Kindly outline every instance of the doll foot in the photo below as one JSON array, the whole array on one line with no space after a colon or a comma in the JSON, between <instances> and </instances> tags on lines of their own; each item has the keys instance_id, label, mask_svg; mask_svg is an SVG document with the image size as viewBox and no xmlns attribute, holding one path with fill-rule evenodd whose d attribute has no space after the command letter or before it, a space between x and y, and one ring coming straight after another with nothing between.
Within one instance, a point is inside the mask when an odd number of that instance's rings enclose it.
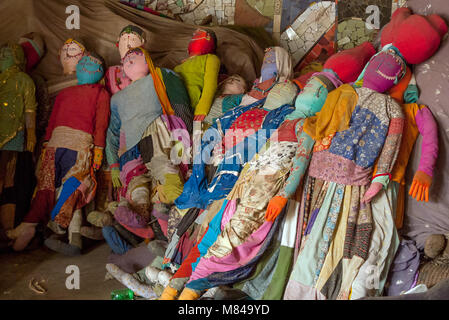
<instances>
[{"instance_id":1,"label":"doll foot","mask_svg":"<svg viewBox=\"0 0 449 320\"><path fill-rule=\"evenodd\" d=\"M201 296L196 291L188 288L184 288L184 289L181 293L180 298L179 296L178 300L196 300Z\"/></svg>"},{"instance_id":2,"label":"doll foot","mask_svg":"<svg viewBox=\"0 0 449 320\"><path fill-rule=\"evenodd\" d=\"M33 238L36 232L36 228L37 224L35 223L22 223L15 229L7 231L7 234L8 238L15 240L13 244L13 250L16 251L22 251L26 248Z\"/></svg>"},{"instance_id":3,"label":"doll foot","mask_svg":"<svg viewBox=\"0 0 449 320\"><path fill-rule=\"evenodd\" d=\"M431 235L427 238L425 243L424 252L426 256L432 259L438 256L444 249L446 245L446 240L443 234L434 234L432 235Z\"/></svg>"},{"instance_id":4,"label":"doll foot","mask_svg":"<svg viewBox=\"0 0 449 320\"><path fill-rule=\"evenodd\" d=\"M178 292L176 289L172 288L169 286L167 286L162 293L159 299L160 300L175 300L178 293Z\"/></svg>"}]
</instances>

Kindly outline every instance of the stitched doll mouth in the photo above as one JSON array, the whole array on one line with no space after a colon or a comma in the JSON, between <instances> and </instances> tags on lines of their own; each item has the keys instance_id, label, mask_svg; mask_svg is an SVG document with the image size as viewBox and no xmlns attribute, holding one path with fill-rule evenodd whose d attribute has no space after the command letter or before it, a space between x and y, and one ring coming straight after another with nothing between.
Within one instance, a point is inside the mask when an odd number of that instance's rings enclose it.
<instances>
[{"instance_id":1,"label":"stitched doll mouth","mask_svg":"<svg viewBox=\"0 0 449 320\"><path fill-rule=\"evenodd\" d=\"M381 71L380 70L376 70L377 75L378 74L384 78L388 80L392 81L396 79L396 76L389 76L385 74Z\"/></svg>"}]
</instances>

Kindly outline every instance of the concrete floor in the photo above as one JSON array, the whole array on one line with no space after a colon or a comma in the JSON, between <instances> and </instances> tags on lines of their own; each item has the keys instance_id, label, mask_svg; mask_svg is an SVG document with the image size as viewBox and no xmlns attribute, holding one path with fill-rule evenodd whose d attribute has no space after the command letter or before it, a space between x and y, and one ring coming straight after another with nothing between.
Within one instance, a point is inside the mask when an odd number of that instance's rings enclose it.
<instances>
[{"instance_id":1,"label":"concrete floor","mask_svg":"<svg viewBox=\"0 0 449 320\"><path fill-rule=\"evenodd\" d=\"M105 266L110 252L110 249L105 242L101 242L90 248L82 256L72 257L66 256L52 251L44 246L38 249L22 253L12 253L0 254L0 300L110 300L110 294L112 290L126 288L116 280L104 280L106 272ZM66 266L74 265L78 266L80 273L80 290L70 290L66 288L66 279L72 274L66 274ZM38 280L45 280L43 284L47 289L46 294L40 294L36 293L29 288L29 282L33 277Z\"/></svg>"}]
</instances>

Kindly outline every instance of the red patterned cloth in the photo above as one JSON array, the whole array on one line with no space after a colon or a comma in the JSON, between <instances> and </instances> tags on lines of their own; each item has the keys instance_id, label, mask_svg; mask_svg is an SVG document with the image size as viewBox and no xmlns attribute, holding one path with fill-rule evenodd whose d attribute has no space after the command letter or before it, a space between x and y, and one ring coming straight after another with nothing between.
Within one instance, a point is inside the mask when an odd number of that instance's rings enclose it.
<instances>
[{"instance_id":1,"label":"red patterned cloth","mask_svg":"<svg viewBox=\"0 0 449 320\"><path fill-rule=\"evenodd\" d=\"M244 138L258 131L262 127L263 121L268 112L261 108L254 108L245 112L238 117L231 126L230 129L226 131L224 141L226 150L236 145L240 142L244 140Z\"/></svg>"}]
</instances>

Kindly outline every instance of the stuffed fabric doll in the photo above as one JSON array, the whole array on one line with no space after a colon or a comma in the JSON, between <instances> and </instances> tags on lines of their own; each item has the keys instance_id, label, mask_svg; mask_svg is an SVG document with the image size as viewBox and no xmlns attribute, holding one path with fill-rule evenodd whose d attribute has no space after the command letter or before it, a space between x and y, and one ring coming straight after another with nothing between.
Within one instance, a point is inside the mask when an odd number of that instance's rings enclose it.
<instances>
[{"instance_id":1,"label":"stuffed fabric doll","mask_svg":"<svg viewBox=\"0 0 449 320\"><path fill-rule=\"evenodd\" d=\"M401 103L405 117L405 124L399 153L391 174L391 179L386 190L381 190L379 195L371 200L374 224L373 232L367 261L362 265L359 272L352 285L351 299L357 299L369 296L381 295L389 273L390 267L394 260L397 251L400 246L400 241L397 230L402 227L404 215L405 187L405 172L415 141L420 133L423 140L421 148L422 154L417 175L421 174L430 178L429 185L430 185L438 153L438 142L437 125L430 111L426 106L413 103L405 103L400 94L396 102ZM369 271L374 265L379 271L379 279L377 288L366 286ZM408 67L407 74L396 87L403 87L398 90L404 94L408 83L412 77L411 71ZM419 195L415 195L418 202L428 199L428 188L427 193L423 190ZM377 169L376 167L373 174L376 175Z\"/></svg>"},{"instance_id":2,"label":"stuffed fabric doll","mask_svg":"<svg viewBox=\"0 0 449 320\"><path fill-rule=\"evenodd\" d=\"M123 59L125 55L129 50L134 48L143 46L145 43L145 32L140 28L136 26L132 25L127 25L120 33L119 38L117 42L117 46L120 54L120 58ZM106 81L106 86L109 91L112 95L119 91L123 89L131 83L131 79L124 73L122 64L116 66L112 66L107 69L105 77Z\"/></svg>"},{"instance_id":3,"label":"stuffed fabric doll","mask_svg":"<svg viewBox=\"0 0 449 320\"><path fill-rule=\"evenodd\" d=\"M180 75L184 81L191 101L191 106L194 110L193 137L193 154L196 154L201 143L201 124L208 114L213 102L218 83L218 77L220 66L220 59L214 54L217 46L217 39L214 32L207 30L197 29L193 35L188 47L189 57L181 64L175 67L174 71Z\"/></svg>"},{"instance_id":4,"label":"stuffed fabric doll","mask_svg":"<svg viewBox=\"0 0 449 320\"><path fill-rule=\"evenodd\" d=\"M14 192L16 166L22 164L24 159L21 155L24 151L33 152L36 144L36 111L37 105L35 95L35 85L32 79L24 72L26 64L26 59L24 51L20 45L13 43L9 43L0 47L0 101L1 105L0 120L0 193L2 201L1 216L1 224L6 229L12 229L15 224L15 209L14 205L8 205L9 201L8 198L12 199L11 191L17 195L18 191Z\"/></svg>"},{"instance_id":5,"label":"stuffed fabric doll","mask_svg":"<svg viewBox=\"0 0 449 320\"><path fill-rule=\"evenodd\" d=\"M123 60L124 73L133 81L130 85L113 95L111 102L111 119L107 135L106 155L110 166L113 183L115 187L122 187L120 194L121 200L114 216L119 223L133 233L142 238L165 238L157 219L148 227L152 213L151 204L158 202L170 204L178 197L182 190L182 177L179 166L173 162L176 157L172 157L171 150L178 150L175 146L179 143L187 143L182 148L189 148L189 135L181 118L176 117L169 98L168 86L163 82L169 71L155 68L147 51L140 47L128 51ZM177 133L182 136L182 141L178 141ZM173 127L179 129L173 131ZM103 234L107 237L104 230Z\"/></svg>"},{"instance_id":6,"label":"stuffed fabric doll","mask_svg":"<svg viewBox=\"0 0 449 320\"><path fill-rule=\"evenodd\" d=\"M79 85L62 90L58 95L55 102L45 136L46 144L41 156L41 164L37 174L38 178L37 191L32 201L31 208L22 224L8 234L10 238L15 240L13 248L17 251L23 250L35 234L37 224L41 223L46 224L50 220L54 220L60 227L69 228L69 244L63 248L59 246L51 249L68 254L79 254L81 249L81 239L79 233L82 218L80 208L91 201L95 195L96 185L94 169L101 165L103 150L105 146L106 132L109 120L109 95L103 86L97 83L102 79L104 73L103 60L92 52L82 57L77 65L76 72ZM59 193L56 201L54 197Z\"/></svg>"},{"instance_id":7,"label":"stuffed fabric doll","mask_svg":"<svg viewBox=\"0 0 449 320\"><path fill-rule=\"evenodd\" d=\"M397 79L401 79L406 69L405 62L391 51L386 50L373 57L365 69L362 87L354 89L346 84L329 94L325 104L318 115L306 120L304 130L317 141L309 168L308 178L304 188L304 199L308 199L304 206L304 216L307 223L306 236L303 240L304 246L297 258L284 295L284 299L348 299L352 283L359 269L367 258L373 226L371 206L366 203L385 186L386 181L383 177L390 175L398 153L404 124L404 115L398 103L383 93L392 87ZM372 177L373 167L377 159L377 176Z\"/></svg>"},{"instance_id":8,"label":"stuffed fabric doll","mask_svg":"<svg viewBox=\"0 0 449 320\"><path fill-rule=\"evenodd\" d=\"M421 157L418 170L415 174L409 194L418 201L429 201L429 187L430 189L434 169L438 154L438 132L437 125L430 110L425 106L414 103L403 103L408 99L417 100L417 95L410 95L409 85L416 86L409 67L403 79L389 92L402 106L405 117L405 125L398 157L391 173L391 177L384 176L386 187L371 202L374 225L368 257L366 262L362 265L358 274L352 285L351 299L356 299L366 296L372 296L381 294L386 283L390 265L399 257L395 258L396 252L400 246L400 241L397 230L402 227L404 218L405 184L405 172L409 158L418 135L422 135ZM395 12L390 24L381 34L383 43L391 40L393 45L385 44L383 51L387 50L394 54L400 55L409 63L423 62L434 54L440 42L440 38L447 30L445 23L436 15L425 17L411 14L410 10L403 9ZM378 288L368 288L366 284L370 269L374 266L379 270ZM425 45L423 51L416 52L409 48L415 46L416 41L420 42ZM409 31L405 32L402 28L404 25L416 32L417 37L410 38ZM397 25L400 33L392 35L390 30L391 25ZM373 176L377 176L377 167L375 167Z\"/></svg>"},{"instance_id":9,"label":"stuffed fabric doll","mask_svg":"<svg viewBox=\"0 0 449 320\"><path fill-rule=\"evenodd\" d=\"M35 87L37 107L36 108L35 133L37 141L33 152L26 152L4 151L0 167L1 176L5 176L0 181L3 181L2 188L0 186L0 216L5 225L9 229L18 226L28 212L35 185L35 179L33 155L37 157L40 153L40 148L51 108L49 106L50 104L46 81L36 73L32 72L34 67L38 64L45 52L45 45L43 39L39 34L32 32L21 37L19 42L24 52L26 60L26 72L32 79Z\"/></svg>"}]
</instances>

